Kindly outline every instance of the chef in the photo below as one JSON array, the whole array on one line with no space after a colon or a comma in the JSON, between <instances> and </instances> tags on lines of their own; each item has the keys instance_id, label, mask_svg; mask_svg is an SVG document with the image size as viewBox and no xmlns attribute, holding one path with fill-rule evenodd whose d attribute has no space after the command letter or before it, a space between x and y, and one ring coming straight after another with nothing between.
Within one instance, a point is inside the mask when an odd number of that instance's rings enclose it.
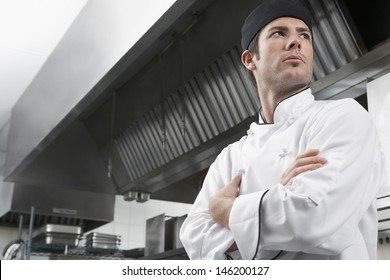
<instances>
[{"instance_id":1,"label":"chef","mask_svg":"<svg viewBox=\"0 0 390 280\"><path fill-rule=\"evenodd\" d=\"M256 85L261 105L258 122L251 124L246 136L223 149L209 169L201 190L181 229L180 237L190 259L376 259L378 221L375 200L384 182L384 160L375 127L367 111L352 99L325 101L315 101L309 86L313 70L313 46L311 14L301 5L287 0L272 0L264 2L249 14L242 28L242 61Z\"/></svg>"}]
</instances>

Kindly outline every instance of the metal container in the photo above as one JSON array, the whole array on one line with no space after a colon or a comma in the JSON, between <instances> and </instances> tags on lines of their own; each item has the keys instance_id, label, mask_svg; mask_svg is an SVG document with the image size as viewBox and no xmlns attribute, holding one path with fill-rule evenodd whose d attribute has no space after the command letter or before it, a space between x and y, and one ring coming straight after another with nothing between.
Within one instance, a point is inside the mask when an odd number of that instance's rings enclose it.
<instances>
[{"instance_id":1,"label":"metal container","mask_svg":"<svg viewBox=\"0 0 390 280\"><path fill-rule=\"evenodd\" d=\"M146 239L145 248L145 256L153 255L159 253L164 252L165 248L165 214L161 214L152 218L151 218L146 221L146 232L145 241Z\"/></svg>"},{"instance_id":2,"label":"metal container","mask_svg":"<svg viewBox=\"0 0 390 280\"><path fill-rule=\"evenodd\" d=\"M118 249L121 243L121 237L117 235L115 235L100 233L92 232L86 236L86 242L85 246L89 248L110 249Z\"/></svg>"},{"instance_id":3,"label":"metal container","mask_svg":"<svg viewBox=\"0 0 390 280\"><path fill-rule=\"evenodd\" d=\"M77 237L72 235L67 235L53 234L48 233L39 236L31 240L35 243L54 244L63 244L73 246L78 246L79 244L80 238Z\"/></svg>"},{"instance_id":4,"label":"metal container","mask_svg":"<svg viewBox=\"0 0 390 280\"><path fill-rule=\"evenodd\" d=\"M179 248L183 247L179 237L180 228L186 217L187 216L176 217L172 217L161 214L152 218L151 218L146 221L146 237L145 252L145 256L148 256Z\"/></svg>"},{"instance_id":5,"label":"metal container","mask_svg":"<svg viewBox=\"0 0 390 280\"><path fill-rule=\"evenodd\" d=\"M79 226L60 225L54 224L47 224L37 229L34 229L32 233L32 242L36 243L55 244L62 244L74 246L78 246L79 242L82 237L83 232L81 227Z\"/></svg>"},{"instance_id":6,"label":"metal container","mask_svg":"<svg viewBox=\"0 0 390 280\"><path fill-rule=\"evenodd\" d=\"M182 215L184 216L176 217L175 220L174 230L173 241L174 239L173 244L174 248L182 248L183 246L183 245L180 239L180 229L185 220L187 216L188 215Z\"/></svg>"}]
</instances>

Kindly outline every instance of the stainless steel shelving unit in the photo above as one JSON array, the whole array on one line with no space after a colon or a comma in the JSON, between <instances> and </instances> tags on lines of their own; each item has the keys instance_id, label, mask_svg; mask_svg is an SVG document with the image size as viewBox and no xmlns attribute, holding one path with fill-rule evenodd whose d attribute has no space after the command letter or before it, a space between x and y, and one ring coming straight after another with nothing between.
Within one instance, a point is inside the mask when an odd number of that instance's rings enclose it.
<instances>
[{"instance_id":1,"label":"stainless steel shelving unit","mask_svg":"<svg viewBox=\"0 0 390 280\"><path fill-rule=\"evenodd\" d=\"M189 258L184 248L179 248L177 249L173 249L168 251L153 255L141 257L137 259L154 260L189 260Z\"/></svg>"}]
</instances>

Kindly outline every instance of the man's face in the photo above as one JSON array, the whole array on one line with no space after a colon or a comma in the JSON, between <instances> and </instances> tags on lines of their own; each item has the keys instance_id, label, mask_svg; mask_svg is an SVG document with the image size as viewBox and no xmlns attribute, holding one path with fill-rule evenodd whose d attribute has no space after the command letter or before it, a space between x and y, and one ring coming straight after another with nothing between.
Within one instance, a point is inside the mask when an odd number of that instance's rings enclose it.
<instances>
[{"instance_id":1,"label":"man's face","mask_svg":"<svg viewBox=\"0 0 390 280\"><path fill-rule=\"evenodd\" d=\"M308 85L312 77L313 69L313 54L312 35L308 27L302 20L289 17L282 17L274 20L264 27L261 31L258 42L259 46L259 60L255 59L256 66L256 70L255 74L259 84L263 87L269 88L277 86L279 90L284 88L289 89L299 89Z\"/></svg>"}]
</instances>

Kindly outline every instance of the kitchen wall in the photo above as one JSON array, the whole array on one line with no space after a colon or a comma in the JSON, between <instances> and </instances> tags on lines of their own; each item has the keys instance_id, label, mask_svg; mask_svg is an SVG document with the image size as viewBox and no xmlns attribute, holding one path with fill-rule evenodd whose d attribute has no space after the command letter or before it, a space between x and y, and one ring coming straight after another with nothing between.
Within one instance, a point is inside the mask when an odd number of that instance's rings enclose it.
<instances>
[{"instance_id":1,"label":"kitchen wall","mask_svg":"<svg viewBox=\"0 0 390 280\"><path fill-rule=\"evenodd\" d=\"M128 249L145 247L145 238L146 220L163 213L168 216L181 216L187 214L191 206L190 204L152 200L142 203L124 201L122 196L117 196L116 199L114 221L99 228L93 231L95 232L113 234L121 236L121 245L120 249Z\"/></svg>"}]
</instances>

